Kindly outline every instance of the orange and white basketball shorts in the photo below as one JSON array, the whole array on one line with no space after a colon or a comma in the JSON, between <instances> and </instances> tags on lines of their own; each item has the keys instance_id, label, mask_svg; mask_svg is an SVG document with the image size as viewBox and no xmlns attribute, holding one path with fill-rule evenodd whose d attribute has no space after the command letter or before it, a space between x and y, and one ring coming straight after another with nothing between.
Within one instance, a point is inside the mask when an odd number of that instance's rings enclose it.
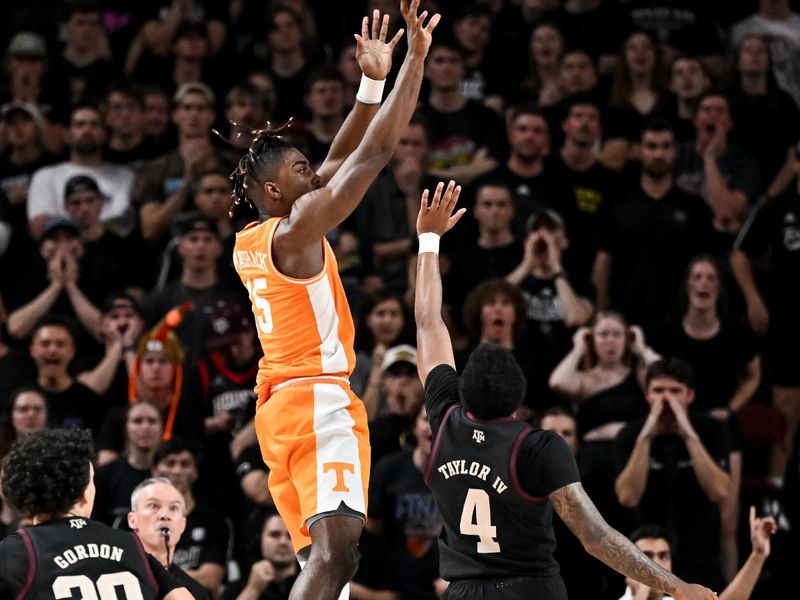
<instances>
[{"instance_id":1,"label":"orange and white basketball shorts","mask_svg":"<svg viewBox=\"0 0 800 600\"><path fill-rule=\"evenodd\" d=\"M312 544L308 529L316 520L332 514L350 514L366 519L370 458L370 450L367 414L362 402L352 391L344 378L321 377L295 379L273 388L269 399L260 405L256 413L255 424L262 456L269 470L269 487L274 503L286 524L296 552Z\"/></svg>"}]
</instances>

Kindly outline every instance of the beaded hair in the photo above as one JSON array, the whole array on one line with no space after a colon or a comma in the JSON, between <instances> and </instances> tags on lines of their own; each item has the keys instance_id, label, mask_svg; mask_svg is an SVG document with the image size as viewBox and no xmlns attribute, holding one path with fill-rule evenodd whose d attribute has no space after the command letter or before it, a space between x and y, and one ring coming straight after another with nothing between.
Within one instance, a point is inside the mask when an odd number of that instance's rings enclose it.
<instances>
[{"instance_id":1,"label":"beaded hair","mask_svg":"<svg viewBox=\"0 0 800 600\"><path fill-rule=\"evenodd\" d=\"M269 121L264 128L251 130L247 132L239 132L235 135L239 137L244 134L249 134L253 140L247 153L242 156L236 168L229 177L232 183L232 193L233 201L229 213L231 217L239 205L244 203L256 208L246 193L250 185L257 187L261 185L258 176L264 169L273 166L279 162L285 152L293 146L286 141L283 136L293 124L293 117L280 126L274 129ZM233 144L214 130L215 134ZM232 126L237 127L237 123L230 122Z\"/></svg>"}]
</instances>

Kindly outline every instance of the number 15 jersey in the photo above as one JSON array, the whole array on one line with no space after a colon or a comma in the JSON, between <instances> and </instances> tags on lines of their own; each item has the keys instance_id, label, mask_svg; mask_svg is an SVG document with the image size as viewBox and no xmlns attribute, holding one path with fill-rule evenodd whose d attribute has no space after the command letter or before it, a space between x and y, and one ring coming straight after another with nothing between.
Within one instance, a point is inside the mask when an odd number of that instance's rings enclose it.
<instances>
[{"instance_id":1,"label":"number 15 jersey","mask_svg":"<svg viewBox=\"0 0 800 600\"><path fill-rule=\"evenodd\" d=\"M425 478L434 496L444 522L440 545L440 575L448 581L526 576L556 576L559 568L553 556L556 544L552 524L552 509L547 496L553 491L580 480L575 461L566 443L555 433L534 428L511 417L487 421L479 420L462 407L459 400L458 376L451 366L441 365L431 371L425 383L425 403L433 434L433 447Z\"/></svg>"},{"instance_id":2,"label":"number 15 jersey","mask_svg":"<svg viewBox=\"0 0 800 600\"><path fill-rule=\"evenodd\" d=\"M276 229L283 218L273 218L261 223L252 223L237 233L234 251L234 265L249 294L264 355L260 362L256 386L260 404L267 398L269 387L291 378L320 376L320 375L348 377L355 365L353 320L341 281L334 252L326 239L320 241L325 263L320 273L308 279L291 278L280 273L272 260L272 242Z\"/></svg>"}]
</instances>

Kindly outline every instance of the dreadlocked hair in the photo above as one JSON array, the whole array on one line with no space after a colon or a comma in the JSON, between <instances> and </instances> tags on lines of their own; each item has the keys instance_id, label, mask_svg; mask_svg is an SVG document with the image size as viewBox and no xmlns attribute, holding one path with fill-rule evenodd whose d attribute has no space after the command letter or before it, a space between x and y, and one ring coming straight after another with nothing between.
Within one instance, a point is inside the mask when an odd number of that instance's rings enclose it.
<instances>
[{"instance_id":1,"label":"dreadlocked hair","mask_svg":"<svg viewBox=\"0 0 800 600\"><path fill-rule=\"evenodd\" d=\"M240 160L236 168L229 177L232 183L232 191L233 203L229 212L231 218L240 204L247 204L257 209L247 194L248 188L252 186L258 188L261 184L259 180L264 170L275 166L283 156L286 151L293 147L282 137L293 124L293 117L275 129L268 120L266 128L250 130L249 134L253 139L248 151ZM247 132L238 132L237 136ZM236 126L236 123L231 122L231 126ZM215 131L218 136L222 137L219 133ZM228 139L222 138L232 144Z\"/></svg>"}]
</instances>

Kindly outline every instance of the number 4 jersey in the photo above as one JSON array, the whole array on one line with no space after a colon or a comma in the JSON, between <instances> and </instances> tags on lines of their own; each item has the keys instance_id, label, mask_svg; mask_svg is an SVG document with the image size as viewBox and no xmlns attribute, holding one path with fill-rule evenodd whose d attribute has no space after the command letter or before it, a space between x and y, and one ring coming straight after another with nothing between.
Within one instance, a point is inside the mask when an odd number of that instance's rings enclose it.
<instances>
[{"instance_id":1,"label":"number 4 jersey","mask_svg":"<svg viewBox=\"0 0 800 600\"><path fill-rule=\"evenodd\" d=\"M270 386L292 378L328 375L348 377L355 364L355 354L353 348L354 326L332 248L325 238L320 242L325 262L320 273L308 279L297 279L285 276L278 271L272 259L272 240L282 218L273 218L259 224L254 223L237 233L234 251L234 265L249 294L264 355L259 365L256 388L260 404L266 397Z\"/></svg>"},{"instance_id":2,"label":"number 4 jersey","mask_svg":"<svg viewBox=\"0 0 800 600\"><path fill-rule=\"evenodd\" d=\"M547 497L551 492L579 480L574 458L566 443L555 433L534 428L511 417L487 421L477 419L459 404L458 376L451 366L441 365L431 371L425 384L425 403L433 433L432 455L426 470L425 479L433 493L444 522L440 545L440 574L449 581L527 576L555 576L559 570L553 554L556 545L552 524L552 510Z\"/></svg>"},{"instance_id":3,"label":"number 4 jersey","mask_svg":"<svg viewBox=\"0 0 800 600\"><path fill-rule=\"evenodd\" d=\"M151 556L146 553L135 534L111 528L103 524L76 517L67 517L47 521L38 525L24 528L0 542L0 598L13 598L33 600L82 598L86 600L156 600L182 585Z\"/></svg>"}]
</instances>

